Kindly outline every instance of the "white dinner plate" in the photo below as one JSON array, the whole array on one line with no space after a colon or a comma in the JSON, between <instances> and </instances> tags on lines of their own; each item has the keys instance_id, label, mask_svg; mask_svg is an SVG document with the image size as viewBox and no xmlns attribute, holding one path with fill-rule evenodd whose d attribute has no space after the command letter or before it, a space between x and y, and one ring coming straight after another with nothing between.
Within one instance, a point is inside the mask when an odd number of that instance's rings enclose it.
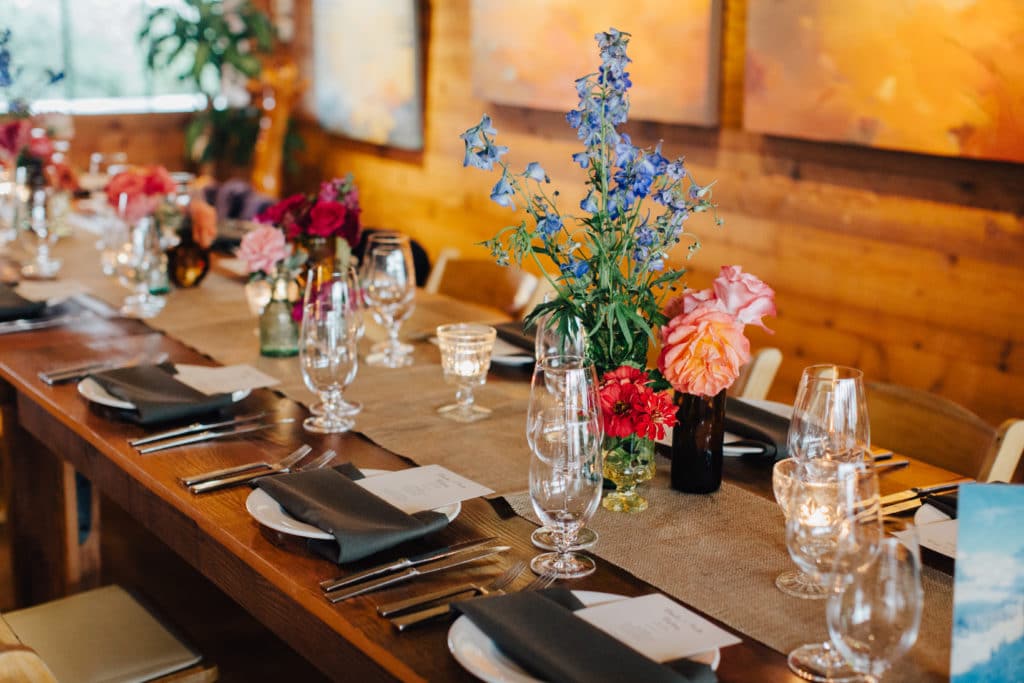
<instances>
[{"instance_id":1,"label":"white dinner plate","mask_svg":"<svg viewBox=\"0 0 1024 683\"><path fill-rule=\"evenodd\" d=\"M137 407L130 402L119 399L107 392L101 385L88 376L77 384L78 393L88 400L98 404L113 408L125 410L133 410ZM251 390L247 389L234 392L231 394L232 401L237 402L248 396Z\"/></svg>"},{"instance_id":2,"label":"white dinner plate","mask_svg":"<svg viewBox=\"0 0 1024 683\"><path fill-rule=\"evenodd\" d=\"M333 536L317 527L298 520L292 516L275 500L261 488L255 488L246 499L246 508L252 517L261 524L282 533L313 539L326 540L332 540ZM457 502L437 509L434 511L444 514L450 522L456 518L461 510L461 503ZM388 470L384 470L367 468L360 471L368 478L388 473Z\"/></svg>"},{"instance_id":3,"label":"white dinner plate","mask_svg":"<svg viewBox=\"0 0 1024 683\"><path fill-rule=\"evenodd\" d=\"M450 627L447 640L448 648L457 661L469 672L486 683L542 683L501 652L490 638L465 616L460 616ZM574 590L573 593L586 607L624 599L626 596L616 594L592 591ZM720 650L716 649L689 659L709 665L713 670L717 670L720 660Z\"/></svg>"},{"instance_id":4,"label":"white dinner plate","mask_svg":"<svg viewBox=\"0 0 1024 683\"><path fill-rule=\"evenodd\" d=\"M791 405L774 401L758 399L740 399L751 405L788 419L791 418L793 409ZM742 440L744 438L725 431L723 442L723 454L727 456L738 456L752 453L756 454L762 452L760 448L753 446L746 447L742 446L730 447L730 442ZM668 428L665 437L657 442L671 447L672 439L672 429Z\"/></svg>"}]
</instances>

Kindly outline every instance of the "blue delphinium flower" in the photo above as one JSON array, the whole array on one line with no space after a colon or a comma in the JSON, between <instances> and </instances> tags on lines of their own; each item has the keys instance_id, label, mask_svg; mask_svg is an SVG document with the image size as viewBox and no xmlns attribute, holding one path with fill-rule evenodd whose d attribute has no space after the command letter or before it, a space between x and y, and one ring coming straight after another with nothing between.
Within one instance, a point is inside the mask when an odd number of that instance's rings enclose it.
<instances>
[{"instance_id":1,"label":"blue delphinium flower","mask_svg":"<svg viewBox=\"0 0 1024 683\"><path fill-rule=\"evenodd\" d=\"M502 156L508 152L508 147L495 145L490 136L496 135L497 131L492 126L490 117L484 113L480 123L461 134L460 138L465 142L465 154L463 163L465 167L473 167L485 170L492 170L495 164Z\"/></svg>"},{"instance_id":2,"label":"blue delphinium flower","mask_svg":"<svg viewBox=\"0 0 1024 683\"><path fill-rule=\"evenodd\" d=\"M526 176L538 182L550 182L550 180L542 166L537 162L530 162L527 166L525 173Z\"/></svg>"},{"instance_id":3,"label":"blue delphinium flower","mask_svg":"<svg viewBox=\"0 0 1024 683\"><path fill-rule=\"evenodd\" d=\"M590 266L587 261L578 259L574 257L570 257L568 261L560 265L561 272L566 275L570 275L578 280L590 271Z\"/></svg>"},{"instance_id":4,"label":"blue delphinium flower","mask_svg":"<svg viewBox=\"0 0 1024 683\"><path fill-rule=\"evenodd\" d=\"M561 217L556 214L548 214L537 222L537 230L545 240L549 239L562 228L563 224Z\"/></svg>"},{"instance_id":5,"label":"blue delphinium flower","mask_svg":"<svg viewBox=\"0 0 1024 683\"><path fill-rule=\"evenodd\" d=\"M590 154L587 152L580 152L578 153L574 153L572 156L573 161L579 164L581 168L585 169L589 167L590 161Z\"/></svg>"},{"instance_id":6,"label":"blue delphinium flower","mask_svg":"<svg viewBox=\"0 0 1024 683\"><path fill-rule=\"evenodd\" d=\"M508 180L507 173L503 173L501 177L492 190L490 198L500 205L510 208L515 208L515 204L512 198L514 192L512 187Z\"/></svg>"},{"instance_id":7,"label":"blue delphinium flower","mask_svg":"<svg viewBox=\"0 0 1024 683\"><path fill-rule=\"evenodd\" d=\"M581 202L580 207L581 209L590 213L596 213L599 209L595 194L592 189Z\"/></svg>"},{"instance_id":8,"label":"blue delphinium flower","mask_svg":"<svg viewBox=\"0 0 1024 683\"><path fill-rule=\"evenodd\" d=\"M11 38L11 29L8 28L0 34L0 87L7 88L13 84L13 77L11 73L11 53L8 44Z\"/></svg>"}]
</instances>

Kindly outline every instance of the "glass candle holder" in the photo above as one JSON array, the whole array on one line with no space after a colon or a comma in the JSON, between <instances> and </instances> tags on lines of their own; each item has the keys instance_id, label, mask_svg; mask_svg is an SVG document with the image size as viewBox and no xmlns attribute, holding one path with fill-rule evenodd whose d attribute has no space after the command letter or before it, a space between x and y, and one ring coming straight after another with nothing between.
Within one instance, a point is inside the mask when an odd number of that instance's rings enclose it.
<instances>
[{"instance_id":1,"label":"glass candle holder","mask_svg":"<svg viewBox=\"0 0 1024 683\"><path fill-rule=\"evenodd\" d=\"M472 422L487 417L492 410L474 404L473 387L485 384L497 331L491 326L461 323L457 324L438 326L437 331L445 382L457 386L456 403L443 406L437 410L440 416L460 422Z\"/></svg>"}]
</instances>

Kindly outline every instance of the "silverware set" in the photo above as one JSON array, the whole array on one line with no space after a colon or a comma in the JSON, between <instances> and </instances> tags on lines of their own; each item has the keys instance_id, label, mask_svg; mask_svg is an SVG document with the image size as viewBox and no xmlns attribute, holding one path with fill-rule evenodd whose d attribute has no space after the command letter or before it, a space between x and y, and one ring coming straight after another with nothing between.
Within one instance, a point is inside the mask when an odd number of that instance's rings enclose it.
<instances>
[{"instance_id":1,"label":"silverware set","mask_svg":"<svg viewBox=\"0 0 1024 683\"><path fill-rule=\"evenodd\" d=\"M45 383L51 386L82 379L88 375L97 372L130 368L142 364L157 364L167 361L168 353L161 353L151 357L145 354L140 354L121 362L114 360L90 362L48 371L40 371L37 376Z\"/></svg>"},{"instance_id":2,"label":"silverware set","mask_svg":"<svg viewBox=\"0 0 1024 683\"><path fill-rule=\"evenodd\" d=\"M880 500L882 515L887 516L916 509L923 504L925 495L932 494L950 492L958 489L961 484L970 483L975 480L968 478L927 487L917 487L881 497Z\"/></svg>"},{"instance_id":3,"label":"silverware set","mask_svg":"<svg viewBox=\"0 0 1024 683\"><path fill-rule=\"evenodd\" d=\"M295 418L285 418L257 424L251 424L269 415L265 412L221 421L206 423L195 423L186 427L170 430L138 439L128 441L141 454L147 454L181 446L266 430L282 424L295 422Z\"/></svg>"},{"instance_id":4,"label":"silverware set","mask_svg":"<svg viewBox=\"0 0 1024 683\"><path fill-rule=\"evenodd\" d=\"M335 450L328 450L305 465L298 465L313 449L309 446L304 444L281 460L274 463L259 462L240 465L179 479L179 482L193 494L200 494L251 483L263 477L298 471L309 471L323 468L337 456Z\"/></svg>"}]
</instances>

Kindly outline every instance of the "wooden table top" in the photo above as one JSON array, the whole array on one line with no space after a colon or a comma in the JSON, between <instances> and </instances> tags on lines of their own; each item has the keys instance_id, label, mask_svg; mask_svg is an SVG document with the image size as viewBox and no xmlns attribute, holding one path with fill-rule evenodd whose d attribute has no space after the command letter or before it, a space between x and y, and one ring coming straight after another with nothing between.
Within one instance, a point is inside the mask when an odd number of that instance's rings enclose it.
<instances>
[{"instance_id":1,"label":"wooden table top","mask_svg":"<svg viewBox=\"0 0 1024 683\"><path fill-rule=\"evenodd\" d=\"M146 429L114 419L80 398L74 385L48 387L36 377L39 371L117 352L163 350L173 362L209 362L200 354L165 335L149 333L139 322L99 319L77 326L0 337L0 375L17 394L18 422L36 439L73 466L211 580L328 675L339 680L475 680L448 654L445 622L399 634L374 612L383 595L390 600L421 592L427 583L418 583L332 605L323 598L317 582L382 561L381 555L341 570L297 545L294 540L261 528L244 509L248 487L201 496L190 495L176 480L180 477L220 467L282 456L302 441L319 450L330 447L359 466L392 469L410 466L407 459L389 452L357 434L318 436L302 431L306 408L270 390L256 390L236 407L239 414L269 409L298 420L252 436L141 456L129 446L126 439L146 434ZM430 583L435 586L488 580L514 559L528 559L537 553L528 540L534 526L498 505L478 498L464 503L461 515L432 541L433 545L493 535L513 548L501 560L447 572ZM782 655L746 637L742 644L723 650L718 676L721 681L795 681ZM572 587L638 596L652 589L622 570L599 559L596 574L572 583ZM947 471L915 462L882 478L883 493L955 478ZM747 489L771 497L770 469L727 457L726 477Z\"/></svg>"}]
</instances>

